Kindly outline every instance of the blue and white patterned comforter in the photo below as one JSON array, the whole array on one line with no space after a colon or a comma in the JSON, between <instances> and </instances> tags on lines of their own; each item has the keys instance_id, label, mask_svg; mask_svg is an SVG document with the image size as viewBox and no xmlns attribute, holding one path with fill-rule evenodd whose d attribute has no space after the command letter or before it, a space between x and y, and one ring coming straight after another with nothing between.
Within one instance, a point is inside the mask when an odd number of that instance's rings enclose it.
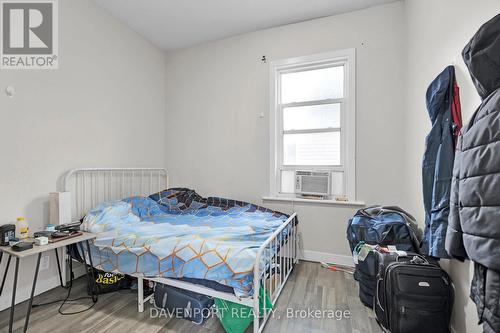
<instances>
[{"instance_id":1,"label":"blue and white patterned comforter","mask_svg":"<svg viewBox=\"0 0 500 333\"><path fill-rule=\"evenodd\" d=\"M111 271L129 274L142 274L147 277L193 278L210 280L232 287L237 296L248 296L252 294L253 284L253 268L258 248L288 217L287 215L248 203L213 197L204 199L190 189L170 189L148 197L135 197L119 201L103 203L91 210L85 218L81 228L86 231L99 234L91 249L95 266L106 271ZM264 258L261 262L261 268L267 266ZM285 228L281 236L286 235L290 228ZM268 258L267 252L263 257Z\"/></svg>"}]
</instances>

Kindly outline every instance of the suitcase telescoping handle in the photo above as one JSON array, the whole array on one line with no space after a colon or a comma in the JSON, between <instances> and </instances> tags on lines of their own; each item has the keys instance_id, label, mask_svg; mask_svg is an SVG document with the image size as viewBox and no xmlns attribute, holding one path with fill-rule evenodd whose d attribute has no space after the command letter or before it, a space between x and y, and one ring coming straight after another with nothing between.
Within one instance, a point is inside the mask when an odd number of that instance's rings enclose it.
<instances>
[{"instance_id":1,"label":"suitcase telescoping handle","mask_svg":"<svg viewBox=\"0 0 500 333\"><path fill-rule=\"evenodd\" d=\"M380 301L379 296L380 284L383 280L384 279L380 278L377 280L376 289L376 303L379 308L384 312L385 312L385 310Z\"/></svg>"},{"instance_id":2,"label":"suitcase telescoping handle","mask_svg":"<svg viewBox=\"0 0 500 333\"><path fill-rule=\"evenodd\" d=\"M381 310L383 313L384 321L387 325L389 319L388 318L388 314L383 306L380 300L380 296L381 292L382 292L383 297L385 297L385 293L380 290L380 286L383 280L383 278L378 278L377 280L376 287L375 302L373 310L377 313L377 308ZM383 332L387 332L387 331L381 322L379 318L375 318L378 324L383 331Z\"/></svg>"}]
</instances>

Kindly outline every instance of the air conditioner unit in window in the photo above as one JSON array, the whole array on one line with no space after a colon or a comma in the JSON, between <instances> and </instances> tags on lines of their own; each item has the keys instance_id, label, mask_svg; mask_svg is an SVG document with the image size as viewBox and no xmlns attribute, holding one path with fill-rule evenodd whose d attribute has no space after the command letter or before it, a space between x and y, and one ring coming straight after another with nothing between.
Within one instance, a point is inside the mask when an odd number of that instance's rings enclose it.
<instances>
[{"instance_id":1,"label":"air conditioner unit in window","mask_svg":"<svg viewBox=\"0 0 500 333\"><path fill-rule=\"evenodd\" d=\"M331 172L327 171L318 171L296 170L295 173L295 194L326 197L330 196L331 182Z\"/></svg>"}]
</instances>

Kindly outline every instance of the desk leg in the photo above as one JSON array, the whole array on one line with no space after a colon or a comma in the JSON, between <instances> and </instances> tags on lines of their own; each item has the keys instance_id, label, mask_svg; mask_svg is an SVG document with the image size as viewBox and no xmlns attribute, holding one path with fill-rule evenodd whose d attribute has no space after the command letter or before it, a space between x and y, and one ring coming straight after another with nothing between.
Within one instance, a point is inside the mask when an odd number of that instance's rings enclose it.
<instances>
[{"instance_id":1,"label":"desk leg","mask_svg":"<svg viewBox=\"0 0 500 333\"><path fill-rule=\"evenodd\" d=\"M9 255L5 270L3 277L1 286L0 287L0 297L2 294L3 290L5 283L5 282L7 275L11 260L11 256Z\"/></svg>"},{"instance_id":2,"label":"desk leg","mask_svg":"<svg viewBox=\"0 0 500 333\"><path fill-rule=\"evenodd\" d=\"M9 333L12 333L14 319L15 301L17 285L19 266L19 258L16 257L16 261L14 278L13 282L12 299L10 312L9 329Z\"/></svg>"},{"instance_id":3,"label":"desk leg","mask_svg":"<svg viewBox=\"0 0 500 333\"><path fill-rule=\"evenodd\" d=\"M87 289L88 287L90 291L92 291L90 283L90 277L89 270L86 259L85 252L83 245L80 243L78 243L77 246L80 247L80 248L82 255L84 266L86 272L87 280Z\"/></svg>"},{"instance_id":4,"label":"desk leg","mask_svg":"<svg viewBox=\"0 0 500 333\"><path fill-rule=\"evenodd\" d=\"M92 257L91 253L90 244L88 240L86 240L86 244L88 252L89 260L91 268L90 270L91 276L90 274L92 281L91 286L92 290L91 295L92 293L92 299L94 303L96 303L98 299L98 294L96 289L93 263L92 261Z\"/></svg>"},{"instance_id":5,"label":"desk leg","mask_svg":"<svg viewBox=\"0 0 500 333\"><path fill-rule=\"evenodd\" d=\"M79 243L83 257L86 272L88 289L90 292L93 302L96 303L97 301L97 295L95 285L95 280L93 272L93 268L90 251L87 241L87 246L89 257L89 264L91 265L90 270L87 264L84 247L82 243Z\"/></svg>"},{"instance_id":6,"label":"desk leg","mask_svg":"<svg viewBox=\"0 0 500 333\"><path fill-rule=\"evenodd\" d=\"M28 306L28 308L25 321L24 328L23 332L26 333L28 327L30 315L32 307L34 295L36 287L36 283L37 281L40 263L42 253L40 252L38 255L37 262L35 270L34 278L32 287L31 294Z\"/></svg>"},{"instance_id":7,"label":"desk leg","mask_svg":"<svg viewBox=\"0 0 500 333\"><path fill-rule=\"evenodd\" d=\"M59 262L58 248L54 249L56 258L57 266L59 275L60 285L62 287L64 287L63 282L62 274L61 271L60 260Z\"/></svg>"}]
</instances>

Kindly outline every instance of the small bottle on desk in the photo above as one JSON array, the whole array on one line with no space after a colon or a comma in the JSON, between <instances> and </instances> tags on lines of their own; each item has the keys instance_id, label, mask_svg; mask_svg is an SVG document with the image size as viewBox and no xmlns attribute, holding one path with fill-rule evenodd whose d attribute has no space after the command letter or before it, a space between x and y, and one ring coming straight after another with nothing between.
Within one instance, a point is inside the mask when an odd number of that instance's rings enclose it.
<instances>
[{"instance_id":1,"label":"small bottle on desk","mask_svg":"<svg viewBox=\"0 0 500 333\"><path fill-rule=\"evenodd\" d=\"M24 240L22 239L27 239L29 236L29 226L27 222L24 217L18 217L17 220L17 226L19 239Z\"/></svg>"}]
</instances>

